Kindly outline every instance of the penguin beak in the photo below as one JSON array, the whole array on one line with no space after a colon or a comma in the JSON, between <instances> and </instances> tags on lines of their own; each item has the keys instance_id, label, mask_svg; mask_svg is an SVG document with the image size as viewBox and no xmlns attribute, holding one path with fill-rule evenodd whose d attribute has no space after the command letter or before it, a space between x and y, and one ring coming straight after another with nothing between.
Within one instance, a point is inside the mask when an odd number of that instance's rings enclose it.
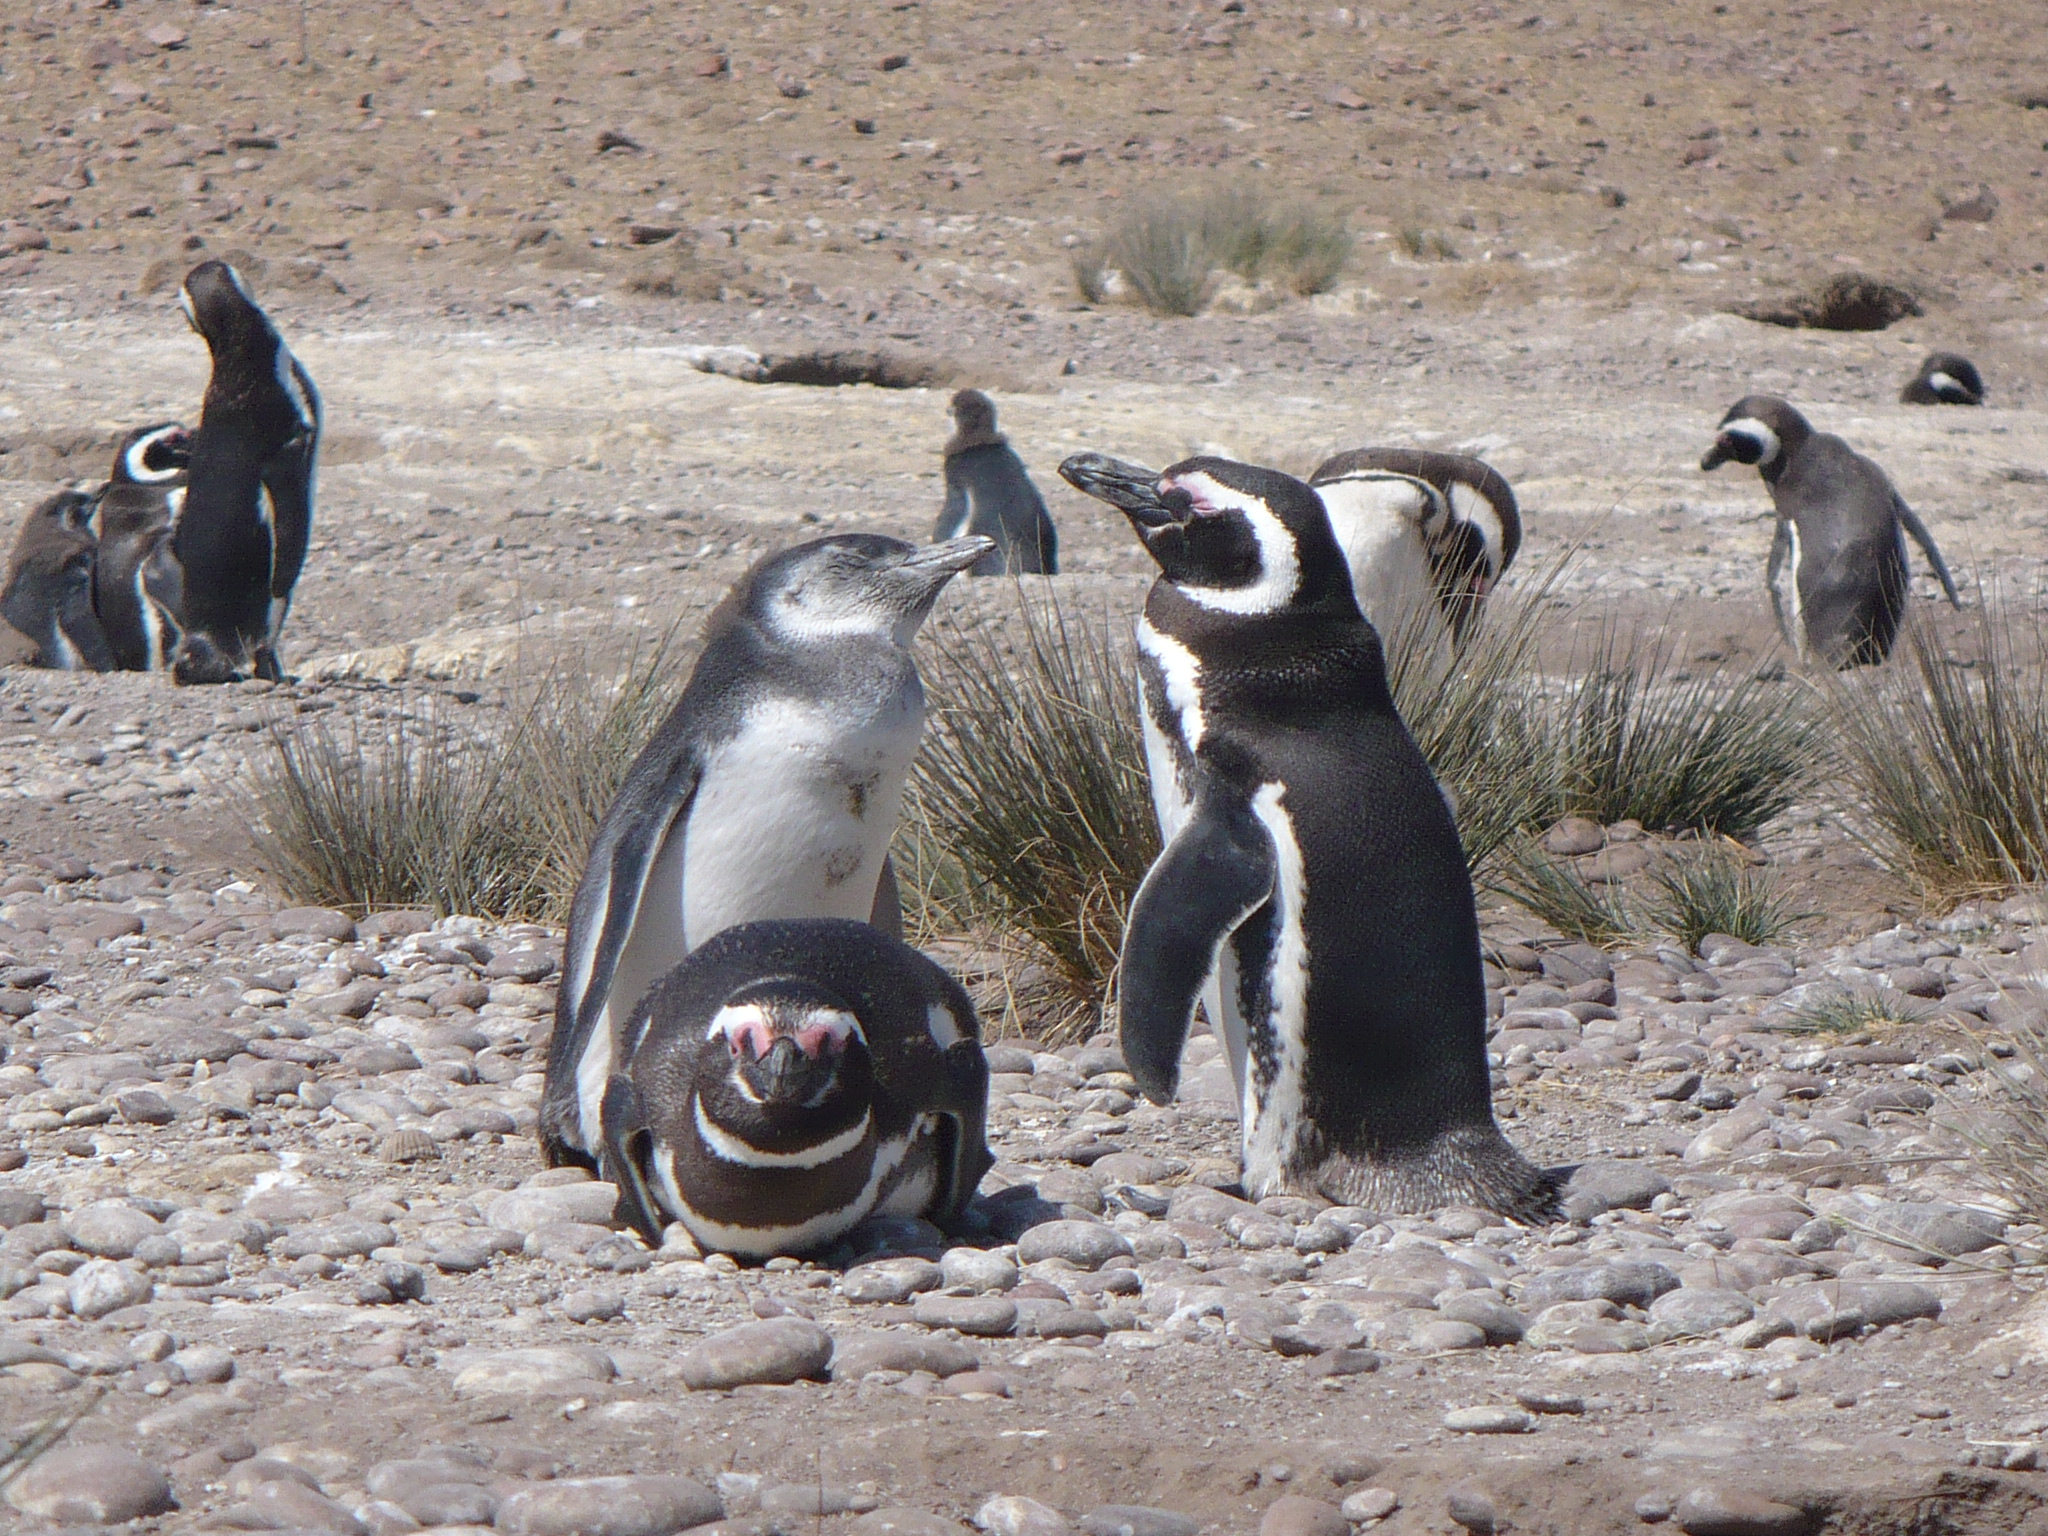
<instances>
[{"instance_id":1,"label":"penguin beak","mask_svg":"<svg viewBox=\"0 0 2048 1536\"><path fill-rule=\"evenodd\" d=\"M965 570L997 547L994 540L985 536L971 535L918 548L903 556L897 566L900 571L930 575L936 585Z\"/></svg>"},{"instance_id":2,"label":"penguin beak","mask_svg":"<svg viewBox=\"0 0 2048 1536\"><path fill-rule=\"evenodd\" d=\"M1700 461L1701 471L1711 472L1735 456L1734 446L1725 434L1717 439Z\"/></svg>"},{"instance_id":3,"label":"penguin beak","mask_svg":"<svg viewBox=\"0 0 2048 1536\"><path fill-rule=\"evenodd\" d=\"M1068 457L1058 468L1063 479L1084 493L1120 509L1142 534L1187 520L1166 503L1161 491L1159 474L1147 468L1097 453L1082 453Z\"/></svg>"}]
</instances>

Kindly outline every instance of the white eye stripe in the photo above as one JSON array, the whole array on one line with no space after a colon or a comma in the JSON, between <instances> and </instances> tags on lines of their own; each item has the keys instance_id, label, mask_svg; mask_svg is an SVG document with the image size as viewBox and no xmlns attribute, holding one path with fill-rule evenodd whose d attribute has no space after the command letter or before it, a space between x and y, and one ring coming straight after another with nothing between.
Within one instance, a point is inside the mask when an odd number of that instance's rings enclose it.
<instances>
[{"instance_id":1,"label":"white eye stripe","mask_svg":"<svg viewBox=\"0 0 2048 1536\"><path fill-rule=\"evenodd\" d=\"M1235 513L1247 520L1259 549L1259 576L1243 588L1178 587L1192 601L1212 610L1247 616L1279 612L1288 606L1298 589L1300 574L1299 556L1293 537L1279 517L1262 502L1224 486L1209 475L1197 473L1178 479L1177 487L1189 493L1213 515Z\"/></svg>"},{"instance_id":2,"label":"white eye stripe","mask_svg":"<svg viewBox=\"0 0 2048 1536\"><path fill-rule=\"evenodd\" d=\"M1473 527L1481 536L1489 569L1498 575L1505 551L1505 530L1503 520L1493 502L1474 486L1461 482L1453 485L1449 496L1455 521Z\"/></svg>"},{"instance_id":3,"label":"white eye stripe","mask_svg":"<svg viewBox=\"0 0 2048 1536\"><path fill-rule=\"evenodd\" d=\"M1777 434L1763 422L1754 418L1744 417L1724 424L1721 429L1723 435L1745 439L1757 447L1759 454L1756 464L1760 468L1775 462L1782 452L1782 444Z\"/></svg>"}]
</instances>

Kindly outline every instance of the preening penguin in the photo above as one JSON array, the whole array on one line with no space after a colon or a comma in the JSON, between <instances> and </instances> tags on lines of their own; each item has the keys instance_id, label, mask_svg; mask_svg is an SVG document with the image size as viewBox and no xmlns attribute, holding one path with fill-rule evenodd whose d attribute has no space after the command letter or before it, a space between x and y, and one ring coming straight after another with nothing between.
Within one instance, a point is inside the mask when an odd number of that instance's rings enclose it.
<instances>
[{"instance_id":1,"label":"preening penguin","mask_svg":"<svg viewBox=\"0 0 2048 1536\"><path fill-rule=\"evenodd\" d=\"M1383 1210L1414 1211L1462 1201L1526 1220L1554 1211L1556 1182L1510 1148L1493 1121L1485 1046L1485 997L1473 893L1457 831L1428 766L1393 707L1379 638L1360 613L1345 562L1316 491L1279 472L1214 458L1189 459L1159 474L1087 453L1061 465L1069 482L1121 509L1161 568L1138 629L1147 754L1165 847L1134 900L1120 963L1119 1024L1125 1057L1147 1097L1170 1102L1197 996L1225 1044L1240 1098L1244 1185L1253 1198L1290 1190Z\"/></svg>"},{"instance_id":2,"label":"preening penguin","mask_svg":"<svg viewBox=\"0 0 2048 1536\"><path fill-rule=\"evenodd\" d=\"M5 585L0 590L0 617L37 645L36 665L60 670L105 672L115 669L114 657L91 601L96 542L91 526L92 496L67 489L34 506L25 517L10 556Z\"/></svg>"},{"instance_id":3,"label":"preening penguin","mask_svg":"<svg viewBox=\"0 0 2048 1536\"><path fill-rule=\"evenodd\" d=\"M960 985L925 956L863 922L814 919L747 923L721 931L661 979L631 1013L603 1100L603 1175L620 1187L619 1215L655 1246L666 1223L680 1220L704 1248L758 1258L815 1251L871 1215L923 1216L944 1227L958 1220L992 1159L985 1146L987 1075L975 1012Z\"/></svg>"},{"instance_id":4,"label":"preening penguin","mask_svg":"<svg viewBox=\"0 0 2048 1536\"><path fill-rule=\"evenodd\" d=\"M1403 625L1422 624L1425 639L1445 627L1455 645L1464 643L1487 597L1517 555L1522 536L1519 508L1509 483L1497 470L1474 456L1404 448L1367 448L1336 455L1317 468L1309 480L1323 500L1352 573L1354 589L1366 617L1385 636L1402 632Z\"/></svg>"},{"instance_id":5,"label":"preening penguin","mask_svg":"<svg viewBox=\"0 0 2048 1536\"><path fill-rule=\"evenodd\" d=\"M538 1132L548 1162L590 1165L599 1151L601 1099L616 1064L617 1032L647 989L713 935L732 925L763 919L829 917L898 925L895 885L887 858L909 766L924 729L923 692L909 646L946 582L988 552L992 541L974 536L920 548L879 535L842 535L806 543L759 561L710 616L697 666L675 708L633 765L598 830L572 905Z\"/></svg>"},{"instance_id":6,"label":"preening penguin","mask_svg":"<svg viewBox=\"0 0 2048 1536\"><path fill-rule=\"evenodd\" d=\"M177 617L182 607L182 574L171 547L173 527L184 498L192 435L179 423L164 423L131 431L118 448L110 477L94 498L99 541L93 580L93 602L118 667L123 670L159 670L171 663L181 634Z\"/></svg>"},{"instance_id":7,"label":"preening penguin","mask_svg":"<svg viewBox=\"0 0 2048 1536\"><path fill-rule=\"evenodd\" d=\"M313 382L232 266L214 259L192 269L180 294L188 320L209 346L213 365L199 425L193 439L186 497L171 543L183 575L182 641L172 668L180 683L224 682L251 676L282 680L277 644L309 540L322 405Z\"/></svg>"},{"instance_id":8,"label":"preening penguin","mask_svg":"<svg viewBox=\"0 0 2048 1536\"><path fill-rule=\"evenodd\" d=\"M1757 467L1772 496L1778 520L1767 575L1781 632L1802 662L1812 657L1838 669L1886 660L1906 608L1908 578L1903 529L1920 545L1952 605L1960 606L1954 582L1928 530L1875 463L1853 451L1841 437L1814 431L1808 420L1782 398L1758 395L1743 398L1727 411L1700 468L1708 472L1731 460Z\"/></svg>"},{"instance_id":9,"label":"preening penguin","mask_svg":"<svg viewBox=\"0 0 2048 1536\"><path fill-rule=\"evenodd\" d=\"M1969 358L1954 353L1938 352L1928 356L1900 394L1901 403L1920 405L1953 405L1980 406L1984 403L1986 391L1981 375Z\"/></svg>"},{"instance_id":10,"label":"preening penguin","mask_svg":"<svg viewBox=\"0 0 2048 1536\"><path fill-rule=\"evenodd\" d=\"M997 429L995 405L979 390L962 390L953 396L951 406L957 430L944 449L946 500L933 537L939 540L977 534L993 539L997 547L973 566L972 576L1057 573L1057 533L1046 506L1021 459Z\"/></svg>"}]
</instances>

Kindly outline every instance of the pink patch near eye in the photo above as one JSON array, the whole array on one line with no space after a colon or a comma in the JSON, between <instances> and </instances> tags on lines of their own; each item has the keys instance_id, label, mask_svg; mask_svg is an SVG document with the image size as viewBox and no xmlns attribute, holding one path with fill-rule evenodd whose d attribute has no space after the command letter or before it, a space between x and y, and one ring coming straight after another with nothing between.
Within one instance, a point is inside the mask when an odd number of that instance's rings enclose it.
<instances>
[{"instance_id":1,"label":"pink patch near eye","mask_svg":"<svg viewBox=\"0 0 2048 1536\"><path fill-rule=\"evenodd\" d=\"M728 1035L730 1048L735 1059L741 1055L743 1043L752 1059L758 1060L764 1057L772 1047L774 1040L773 1032L765 1021L758 1019L750 1019L730 1031Z\"/></svg>"},{"instance_id":2,"label":"pink patch near eye","mask_svg":"<svg viewBox=\"0 0 2048 1536\"><path fill-rule=\"evenodd\" d=\"M829 1048L836 1049L844 1032L829 1025L821 1025L799 1031L794 1037L807 1059L816 1060Z\"/></svg>"}]
</instances>

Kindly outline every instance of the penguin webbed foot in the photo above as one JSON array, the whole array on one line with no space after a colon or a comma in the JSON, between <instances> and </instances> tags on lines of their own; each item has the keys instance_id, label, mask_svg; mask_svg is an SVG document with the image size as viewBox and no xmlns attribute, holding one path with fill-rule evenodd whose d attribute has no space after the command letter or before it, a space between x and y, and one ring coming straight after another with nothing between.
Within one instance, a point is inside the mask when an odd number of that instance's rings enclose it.
<instances>
[{"instance_id":1,"label":"penguin webbed foot","mask_svg":"<svg viewBox=\"0 0 2048 1536\"><path fill-rule=\"evenodd\" d=\"M1440 1135L1420 1152L1381 1156L1332 1152L1298 1180L1304 1191L1341 1203L1394 1214L1418 1214L1456 1205L1473 1206L1533 1227L1562 1219L1562 1178L1557 1171L1540 1168L1520 1155L1492 1125L1455 1128Z\"/></svg>"}]
</instances>

